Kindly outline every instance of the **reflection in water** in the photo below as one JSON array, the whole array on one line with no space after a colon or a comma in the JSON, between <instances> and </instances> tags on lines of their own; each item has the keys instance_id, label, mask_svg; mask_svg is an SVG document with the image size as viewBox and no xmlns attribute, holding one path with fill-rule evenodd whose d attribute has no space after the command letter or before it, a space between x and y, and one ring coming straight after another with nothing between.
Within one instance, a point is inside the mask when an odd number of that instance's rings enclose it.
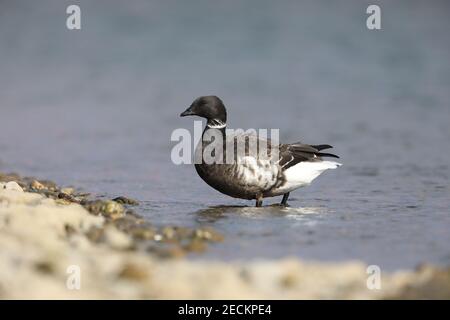
<instances>
[{"instance_id":1,"label":"reflection in water","mask_svg":"<svg viewBox=\"0 0 450 320\"><path fill-rule=\"evenodd\" d=\"M327 209L323 207L300 207L296 208L292 207L285 208L285 210L286 215L285 218L295 220L302 220L306 222L307 222L308 225L316 224L317 220L306 219L308 220L306 221L305 220L305 218L310 217L313 215L321 215L327 213L328 213Z\"/></svg>"},{"instance_id":2,"label":"reflection in water","mask_svg":"<svg viewBox=\"0 0 450 320\"><path fill-rule=\"evenodd\" d=\"M284 207L277 204L263 207L243 206L213 206L196 211L195 214L198 222L207 222L212 223L224 218L227 218L233 215L242 217L255 219L264 218L272 218L275 216L282 216L285 218L299 220L305 215L318 214L327 213L326 208L322 207Z\"/></svg>"}]
</instances>

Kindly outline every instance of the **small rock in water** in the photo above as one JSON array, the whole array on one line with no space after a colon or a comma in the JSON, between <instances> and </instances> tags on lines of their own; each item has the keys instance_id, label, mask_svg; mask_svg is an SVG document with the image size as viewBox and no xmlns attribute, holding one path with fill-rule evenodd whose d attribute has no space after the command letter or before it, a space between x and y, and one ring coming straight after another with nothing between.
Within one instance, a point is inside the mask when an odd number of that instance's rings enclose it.
<instances>
[{"instance_id":1,"label":"small rock in water","mask_svg":"<svg viewBox=\"0 0 450 320\"><path fill-rule=\"evenodd\" d=\"M165 239L170 240L171 240L175 238L177 234L175 229L172 227L166 226L168 227L163 227L163 230L162 228L161 232Z\"/></svg>"},{"instance_id":2,"label":"small rock in water","mask_svg":"<svg viewBox=\"0 0 450 320\"><path fill-rule=\"evenodd\" d=\"M125 210L123 206L120 204L113 201L108 201L105 201L105 207L104 212L109 215L121 215L123 214Z\"/></svg>"},{"instance_id":3,"label":"small rock in water","mask_svg":"<svg viewBox=\"0 0 450 320\"><path fill-rule=\"evenodd\" d=\"M46 189L44 185L38 181L37 180L33 180L30 185L30 188L36 190L41 190Z\"/></svg>"},{"instance_id":4,"label":"small rock in water","mask_svg":"<svg viewBox=\"0 0 450 320\"><path fill-rule=\"evenodd\" d=\"M136 206L134 205L139 205L139 202L133 199L122 196L115 198L112 200L121 204L129 205Z\"/></svg>"},{"instance_id":5,"label":"small rock in water","mask_svg":"<svg viewBox=\"0 0 450 320\"><path fill-rule=\"evenodd\" d=\"M68 195L73 195L74 191L74 188L63 188L62 187L61 192Z\"/></svg>"},{"instance_id":6,"label":"small rock in water","mask_svg":"<svg viewBox=\"0 0 450 320\"><path fill-rule=\"evenodd\" d=\"M16 182L14 181L9 181L11 182L4 183L0 183L0 189L11 190L16 191L23 192L23 190L21 186Z\"/></svg>"},{"instance_id":7,"label":"small rock in water","mask_svg":"<svg viewBox=\"0 0 450 320\"><path fill-rule=\"evenodd\" d=\"M58 199L66 201L70 203L74 203L73 202L77 203L78 201L73 196L63 192L59 192L61 193L58 193L57 198L58 196Z\"/></svg>"},{"instance_id":8,"label":"small rock in water","mask_svg":"<svg viewBox=\"0 0 450 320\"><path fill-rule=\"evenodd\" d=\"M223 241L223 236L217 232L213 229L209 228L199 228L194 231L194 238L200 239L203 240L211 241L215 242L219 242Z\"/></svg>"},{"instance_id":9,"label":"small rock in water","mask_svg":"<svg viewBox=\"0 0 450 320\"><path fill-rule=\"evenodd\" d=\"M40 182L44 187L46 189L51 191L55 191L59 189L58 188L55 182L48 180L40 180Z\"/></svg>"},{"instance_id":10,"label":"small rock in water","mask_svg":"<svg viewBox=\"0 0 450 320\"><path fill-rule=\"evenodd\" d=\"M107 200L105 201L101 200L92 201L83 203L84 207L90 212L96 215L103 215L110 218L114 220L123 216L125 209L121 204L111 200Z\"/></svg>"}]
</instances>

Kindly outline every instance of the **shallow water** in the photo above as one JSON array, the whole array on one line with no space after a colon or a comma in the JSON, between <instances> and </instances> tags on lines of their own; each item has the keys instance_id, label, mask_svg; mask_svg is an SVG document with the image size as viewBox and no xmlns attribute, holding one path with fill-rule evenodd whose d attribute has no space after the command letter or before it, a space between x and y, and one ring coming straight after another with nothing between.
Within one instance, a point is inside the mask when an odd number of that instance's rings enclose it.
<instances>
[{"instance_id":1,"label":"shallow water","mask_svg":"<svg viewBox=\"0 0 450 320\"><path fill-rule=\"evenodd\" d=\"M61 184L72 184L103 196L127 195L142 201L138 211L156 224L211 225L225 234L225 242L213 245L201 258L230 259L272 258L290 256L325 261L359 259L386 269L411 268L422 262L450 265L450 197L449 188L450 166L450 39L450 5L446 2L382 1L382 31L368 31L365 26L367 4L360 1L347 1L338 5L317 1L258 1L215 3L204 0L181 5L174 1L95 1L80 1L82 12L82 31L65 30L65 3L60 1L13 1L0 3L0 169L52 179ZM215 93L225 100L229 113L229 126L235 128L280 128L282 142L332 143L344 166L320 176L311 186L291 193L289 209L272 206L281 198L265 199L265 208L252 208L253 203L224 196L204 185L191 166L174 166L170 160L170 133L178 127L193 129L192 119L177 117L196 96Z\"/></svg>"}]
</instances>

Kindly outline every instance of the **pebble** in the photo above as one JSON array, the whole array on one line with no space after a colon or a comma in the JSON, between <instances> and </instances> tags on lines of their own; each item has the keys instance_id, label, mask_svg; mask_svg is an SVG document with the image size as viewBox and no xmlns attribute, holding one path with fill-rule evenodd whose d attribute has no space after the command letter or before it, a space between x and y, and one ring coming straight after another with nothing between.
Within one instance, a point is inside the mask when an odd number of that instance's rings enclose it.
<instances>
[{"instance_id":1,"label":"pebble","mask_svg":"<svg viewBox=\"0 0 450 320\"><path fill-rule=\"evenodd\" d=\"M82 203L87 210L93 214L98 215L102 215L110 218L114 220L124 216L125 209L121 204L111 200L96 200L94 201L90 201Z\"/></svg>"},{"instance_id":2,"label":"pebble","mask_svg":"<svg viewBox=\"0 0 450 320\"><path fill-rule=\"evenodd\" d=\"M134 206L139 205L139 202L133 199L122 196L115 198L112 200L121 204Z\"/></svg>"},{"instance_id":3,"label":"pebble","mask_svg":"<svg viewBox=\"0 0 450 320\"><path fill-rule=\"evenodd\" d=\"M46 189L44 185L38 181L37 180L33 180L30 185L30 188L36 190L41 190Z\"/></svg>"},{"instance_id":4,"label":"pebble","mask_svg":"<svg viewBox=\"0 0 450 320\"><path fill-rule=\"evenodd\" d=\"M23 190L21 186L16 182L14 181L9 181L11 182L4 183L0 182L0 189L11 190L21 192L23 192Z\"/></svg>"},{"instance_id":5,"label":"pebble","mask_svg":"<svg viewBox=\"0 0 450 320\"><path fill-rule=\"evenodd\" d=\"M73 195L74 191L75 191L74 188L63 188L61 189L61 193L63 193L69 195Z\"/></svg>"}]
</instances>

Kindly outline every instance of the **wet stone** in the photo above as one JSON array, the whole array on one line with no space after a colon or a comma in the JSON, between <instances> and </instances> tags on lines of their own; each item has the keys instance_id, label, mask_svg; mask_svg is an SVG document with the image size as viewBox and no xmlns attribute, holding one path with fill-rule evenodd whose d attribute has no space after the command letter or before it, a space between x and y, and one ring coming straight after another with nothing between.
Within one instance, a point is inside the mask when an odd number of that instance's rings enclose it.
<instances>
[{"instance_id":1,"label":"wet stone","mask_svg":"<svg viewBox=\"0 0 450 320\"><path fill-rule=\"evenodd\" d=\"M149 228L134 228L133 230L132 228L131 234L134 238L150 240L154 238L156 234L156 230Z\"/></svg>"},{"instance_id":2,"label":"wet stone","mask_svg":"<svg viewBox=\"0 0 450 320\"><path fill-rule=\"evenodd\" d=\"M30 185L30 188L36 190L42 190L47 188L43 185L43 184L36 180L33 180Z\"/></svg>"},{"instance_id":3,"label":"wet stone","mask_svg":"<svg viewBox=\"0 0 450 320\"><path fill-rule=\"evenodd\" d=\"M174 228L172 227L164 227L161 232L163 237L168 240L171 240L175 238L176 236L176 232Z\"/></svg>"},{"instance_id":4,"label":"wet stone","mask_svg":"<svg viewBox=\"0 0 450 320\"><path fill-rule=\"evenodd\" d=\"M57 191L58 189L57 185L52 181L46 180L40 180L40 182L44 187L45 189L53 191Z\"/></svg>"},{"instance_id":5,"label":"wet stone","mask_svg":"<svg viewBox=\"0 0 450 320\"><path fill-rule=\"evenodd\" d=\"M207 244L203 241L199 239L192 239L191 241L184 245L184 249L190 252L202 252L206 250Z\"/></svg>"},{"instance_id":6,"label":"wet stone","mask_svg":"<svg viewBox=\"0 0 450 320\"><path fill-rule=\"evenodd\" d=\"M187 252L187 251L180 246L178 245L171 245L166 243L162 243L156 244L154 243L146 247L146 251L161 258L180 258L185 256Z\"/></svg>"},{"instance_id":7,"label":"wet stone","mask_svg":"<svg viewBox=\"0 0 450 320\"><path fill-rule=\"evenodd\" d=\"M55 202L60 205L68 205L72 204L72 202L65 199L55 199Z\"/></svg>"},{"instance_id":8,"label":"wet stone","mask_svg":"<svg viewBox=\"0 0 450 320\"><path fill-rule=\"evenodd\" d=\"M223 241L223 236L211 228L200 228L195 230L195 237L201 239L217 242Z\"/></svg>"},{"instance_id":9,"label":"wet stone","mask_svg":"<svg viewBox=\"0 0 450 320\"><path fill-rule=\"evenodd\" d=\"M59 199L64 200L70 203L75 203L79 202L79 201L69 194L63 192L59 192L57 196L58 198Z\"/></svg>"},{"instance_id":10,"label":"wet stone","mask_svg":"<svg viewBox=\"0 0 450 320\"><path fill-rule=\"evenodd\" d=\"M102 201L104 200L97 200L93 201L88 201L81 204L91 213L95 215L102 215L109 218L114 219L119 218L123 216L125 211L124 207L120 204L114 201L110 200Z\"/></svg>"},{"instance_id":11,"label":"wet stone","mask_svg":"<svg viewBox=\"0 0 450 320\"><path fill-rule=\"evenodd\" d=\"M120 203L120 204L134 206L139 205L139 202L136 200L122 196L116 198L114 198L113 201Z\"/></svg>"}]
</instances>

